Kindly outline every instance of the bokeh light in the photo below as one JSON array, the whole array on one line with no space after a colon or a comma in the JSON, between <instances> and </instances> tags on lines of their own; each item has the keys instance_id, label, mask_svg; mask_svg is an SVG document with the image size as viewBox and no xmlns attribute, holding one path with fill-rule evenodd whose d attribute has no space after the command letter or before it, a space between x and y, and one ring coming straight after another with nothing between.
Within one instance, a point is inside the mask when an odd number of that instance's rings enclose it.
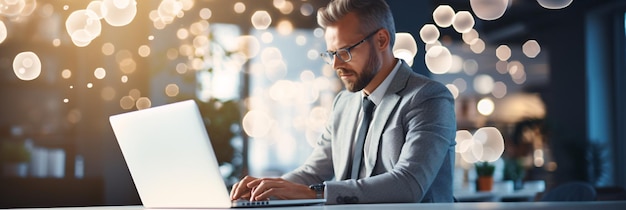
<instances>
[{"instance_id":1,"label":"bokeh light","mask_svg":"<svg viewBox=\"0 0 626 210\"><path fill-rule=\"evenodd\" d=\"M291 104L293 100L299 92L296 89L296 83L295 85L292 81L286 80L277 80L269 89L269 95L271 99L282 104L287 105Z\"/></svg>"},{"instance_id":2,"label":"bokeh light","mask_svg":"<svg viewBox=\"0 0 626 210\"><path fill-rule=\"evenodd\" d=\"M22 52L17 55L14 59L13 64L13 69L15 74L19 79L27 81L36 79L41 73L41 62L38 56L33 52L28 51L26 52Z\"/></svg>"},{"instance_id":3,"label":"bokeh light","mask_svg":"<svg viewBox=\"0 0 626 210\"><path fill-rule=\"evenodd\" d=\"M314 36L318 38L322 38L324 35L324 31L323 29L318 27L317 29L316 27L313 31Z\"/></svg>"},{"instance_id":4,"label":"bokeh light","mask_svg":"<svg viewBox=\"0 0 626 210\"><path fill-rule=\"evenodd\" d=\"M496 98L500 99L507 95L507 87L505 83L500 81L494 83L494 87L492 93L492 95Z\"/></svg>"},{"instance_id":5,"label":"bokeh light","mask_svg":"<svg viewBox=\"0 0 626 210\"><path fill-rule=\"evenodd\" d=\"M300 73L300 80L304 82L312 82L315 78L315 73L310 70L305 70Z\"/></svg>"},{"instance_id":6,"label":"bokeh light","mask_svg":"<svg viewBox=\"0 0 626 210\"><path fill-rule=\"evenodd\" d=\"M261 53L261 59L262 63L266 65L271 62L273 61L282 60L282 55L281 50L275 47L267 47L263 49Z\"/></svg>"},{"instance_id":7,"label":"bokeh light","mask_svg":"<svg viewBox=\"0 0 626 210\"><path fill-rule=\"evenodd\" d=\"M245 114L242 120L242 124L243 128L247 135L254 138L258 138L266 136L269 132L270 128L272 127L273 121L267 113L260 111L256 110L252 110Z\"/></svg>"},{"instance_id":8,"label":"bokeh light","mask_svg":"<svg viewBox=\"0 0 626 210\"><path fill-rule=\"evenodd\" d=\"M175 84L168 84L165 88L165 92L168 97L174 97L178 96L179 92L179 86Z\"/></svg>"},{"instance_id":9,"label":"bokeh light","mask_svg":"<svg viewBox=\"0 0 626 210\"><path fill-rule=\"evenodd\" d=\"M496 62L496 71L497 69L498 73L503 74L507 74L508 72L508 63L507 61L503 61L499 60L500 61Z\"/></svg>"},{"instance_id":10,"label":"bokeh light","mask_svg":"<svg viewBox=\"0 0 626 210\"><path fill-rule=\"evenodd\" d=\"M208 8L202 8L201 10L200 8L199 15L201 19L206 20L210 19L212 15L212 11Z\"/></svg>"},{"instance_id":11,"label":"bokeh light","mask_svg":"<svg viewBox=\"0 0 626 210\"><path fill-rule=\"evenodd\" d=\"M475 15L479 18L485 20L494 20L500 18L505 12L508 6L509 0L470 0L470 5Z\"/></svg>"},{"instance_id":12,"label":"bokeh light","mask_svg":"<svg viewBox=\"0 0 626 210\"><path fill-rule=\"evenodd\" d=\"M180 1L182 5L182 9L185 11L191 10L195 4L195 0L178 0Z\"/></svg>"},{"instance_id":13,"label":"bokeh light","mask_svg":"<svg viewBox=\"0 0 626 210\"><path fill-rule=\"evenodd\" d=\"M471 51L475 53L476 54L480 54L484 51L486 46L485 47L485 43L482 39L478 38L477 38L472 41L473 42L470 46Z\"/></svg>"},{"instance_id":14,"label":"bokeh light","mask_svg":"<svg viewBox=\"0 0 626 210\"><path fill-rule=\"evenodd\" d=\"M455 151L458 153L463 153L467 151L468 149L468 144L462 143L466 141L471 141L473 138L472 134L467 130L458 130L456 133L455 141L456 141Z\"/></svg>"},{"instance_id":15,"label":"bokeh light","mask_svg":"<svg viewBox=\"0 0 626 210\"><path fill-rule=\"evenodd\" d=\"M175 68L177 73L180 74L184 74L189 70L187 64L185 63L178 63Z\"/></svg>"},{"instance_id":16,"label":"bokeh light","mask_svg":"<svg viewBox=\"0 0 626 210\"><path fill-rule=\"evenodd\" d=\"M79 110L77 109L73 109L69 111L66 117L67 121L70 123L75 124L79 123L82 119L82 112Z\"/></svg>"},{"instance_id":17,"label":"bokeh light","mask_svg":"<svg viewBox=\"0 0 626 210\"><path fill-rule=\"evenodd\" d=\"M103 14L102 1L91 1L88 5L86 9L93 12L95 14L96 14L99 20L103 18L104 17Z\"/></svg>"},{"instance_id":18,"label":"bokeh light","mask_svg":"<svg viewBox=\"0 0 626 210\"><path fill-rule=\"evenodd\" d=\"M481 143L483 148L483 154L480 160L483 161L494 162L500 158L504 151L504 140L501 133L497 128L493 127L484 127L480 128L474 133L473 138L477 141Z\"/></svg>"},{"instance_id":19,"label":"bokeh light","mask_svg":"<svg viewBox=\"0 0 626 210\"><path fill-rule=\"evenodd\" d=\"M108 86L106 87L104 87L101 91L101 98L106 101L111 101L115 98L116 94L116 92L115 88Z\"/></svg>"},{"instance_id":20,"label":"bokeh light","mask_svg":"<svg viewBox=\"0 0 626 210\"><path fill-rule=\"evenodd\" d=\"M171 49L168 49L166 53L166 57L170 60L173 60L177 58L179 54L177 49L173 48L169 48Z\"/></svg>"},{"instance_id":21,"label":"bokeh light","mask_svg":"<svg viewBox=\"0 0 626 210\"><path fill-rule=\"evenodd\" d=\"M508 65L508 71L514 81L519 81L526 77L525 74L525 68L523 64L521 62L517 61L510 61Z\"/></svg>"},{"instance_id":22,"label":"bokeh light","mask_svg":"<svg viewBox=\"0 0 626 210\"><path fill-rule=\"evenodd\" d=\"M55 39L54 40L53 38L52 43L54 47L59 47L61 43L61 40L57 38Z\"/></svg>"},{"instance_id":23,"label":"bokeh light","mask_svg":"<svg viewBox=\"0 0 626 210\"><path fill-rule=\"evenodd\" d=\"M115 51L115 47L112 43L108 42L103 44L101 50L103 54L108 56L113 54Z\"/></svg>"},{"instance_id":24,"label":"bokeh light","mask_svg":"<svg viewBox=\"0 0 626 210\"><path fill-rule=\"evenodd\" d=\"M522 46L522 50L525 55L529 58L534 58L540 53L541 49L541 48L539 44L536 40L527 40Z\"/></svg>"},{"instance_id":25,"label":"bokeh light","mask_svg":"<svg viewBox=\"0 0 626 210\"><path fill-rule=\"evenodd\" d=\"M71 70L67 69L63 69L65 70L62 70L61 74L62 78L67 79L71 78L72 74Z\"/></svg>"},{"instance_id":26,"label":"bokeh light","mask_svg":"<svg viewBox=\"0 0 626 210\"><path fill-rule=\"evenodd\" d=\"M25 4L25 5L21 12L20 11L20 16L25 17L30 16L35 10L37 6L37 1L35 0L23 0Z\"/></svg>"},{"instance_id":27,"label":"bokeh light","mask_svg":"<svg viewBox=\"0 0 626 210\"><path fill-rule=\"evenodd\" d=\"M444 85L446 86L452 95L455 100L459 95L459 89L453 84L448 84Z\"/></svg>"},{"instance_id":28,"label":"bokeh light","mask_svg":"<svg viewBox=\"0 0 626 210\"><path fill-rule=\"evenodd\" d=\"M501 100L495 113L494 116L499 121L506 123L514 123L519 122L525 119L541 119L545 117L546 111L546 107L539 93L511 93L506 97Z\"/></svg>"},{"instance_id":29,"label":"bokeh light","mask_svg":"<svg viewBox=\"0 0 626 210\"><path fill-rule=\"evenodd\" d=\"M439 27L446 28L452 25L453 22L455 17L455 12L453 8L448 5L440 5L434 10L433 15L433 19L434 21Z\"/></svg>"},{"instance_id":30,"label":"bokeh light","mask_svg":"<svg viewBox=\"0 0 626 210\"><path fill-rule=\"evenodd\" d=\"M269 13L266 11L260 10L262 11L257 11L252 15L251 20L252 23L255 29L259 30L263 30L268 28L272 21L272 19Z\"/></svg>"},{"instance_id":31,"label":"bokeh light","mask_svg":"<svg viewBox=\"0 0 626 210\"><path fill-rule=\"evenodd\" d=\"M278 8L281 13L285 15L287 15L293 12L294 6L293 8L293 3L290 1L283 1L282 5Z\"/></svg>"},{"instance_id":32,"label":"bokeh light","mask_svg":"<svg viewBox=\"0 0 626 210\"><path fill-rule=\"evenodd\" d=\"M301 7L300 8L300 13L304 16L311 16L313 14L314 10L313 6L311 4L307 3L303 3Z\"/></svg>"},{"instance_id":33,"label":"bokeh light","mask_svg":"<svg viewBox=\"0 0 626 210\"><path fill-rule=\"evenodd\" d=\"M474 89L477 93L482 94L488 94L492 92L494 88L494 81L492 77L488 75L484 74L480 74L482 75L477 75L474 79L473 86L474 84Z\"/></svg>"},{"instance_id":34,"label":"bokeh light","mask_svg":"<svg viewBox=\"0 0 626 210\"><path fill-rule=\"evenodd\" d=\"M210 24L209 22L205 20L201 20L193 23L189 26L189 33L194 36L205 35L206 35L208 31L210 28Z\"/></svg>"},{"instance_id":35,"label":"bokeh light","mask_svg":"<svg viewBox=\"0 0 626 210\"><path fill-rule=\"evenodd\" d=\"M467 88L467 81L466 83L465 79L461 78L458 78L454 80L452 84L454 84L458 89L460 93L464 92Z\"/></svg>"},{"instance_id":36,"label":"bokeh light","mask_svg":"<svg viewBox=\"0 0 626 210\"><path fill-rule=\"evenodd\" d=\"M278 60L273 60L269 61L263 66L265 67L264 71L265 75L269 80L274 81L278 81L284 78L287 74L287 65L282 59Z\"/></svg>"},{"instance_id":37,"label":"bokeh light","mask_svg":"<svg viewBox=\"0 0 626 210\"><path fill-rule=\"evenodd\" d=\"M448 72L451 67L452 59L451 53L446 47L440 46L434 46L428 50L425 56L425 62L427 67L432 73L437 74L443 74Z\"/></svg>"},{"instance_id":38,"label":"bokeh light","mask_svg":"<svg viewBox=\"0 0 626 210\"><path fill-rule=\"evenodd\" d=\"M475 22L473 17L471 13L467 11L460 11L455 14L453 23L452 24L453 28L459 33L465 33L470 31L474 26Z\"/></svg>"},{"instance_id":39,"label":"bokeh light","mask_svg":"<svg viewBox=\"0 0 626 210\"><path fill-rule=\"evenodd\" d=\"M393 46L392 50L395 56L402 59L406 61L409 66L413 66L412 65L414 61L414 58L417 53L418 50L416 42L414 38L410 33L400 32L401 33L396 33L396 41ZM318 57L319 54L314 57Z\"/></svg>"},{"instance_id":40,"label":"bokeh light","mask_svg":"<svg viewBox=\"0 0 626 210\"><path fill-rule=\"evenodd\" d=\"M423 42L426 43L433 43L439 39L440 33L437 27L433 24L425 24L420 30L420 36Z\"/></svg>"},{"instance_id":41,"label":"bokeh light","mask_svg":"<svg viewBox=\"0 0 626 210\"><path fill-rule=\"evenodd\" d=\"M129 92L128 96L130 96L133 100L138 99L141 97L141 91L137 89L131 89Z\"/></svg>"},{"instance_id":42,"label":"bokeh light","mask_svg":"<svg viewBox=\"0 0 626 210\"><path fill-rule=\"evenodd\" d=\"M489 116L490 115L494 112L495 106L494 101L489 98L484 98L480 100L479 101L477 104L477 109L480 114L485 116Z\"/></svg>"},{"instance_id":43,"label":"bokeh light","mask_svg":"<svg viewBox=\"0 0 626 210\"><path fill-rule=\"evenodd\" d=\"M123 96L120 100L120 107L125 110L129 110L133 108L135 106L135 102L134 99L129 96Z\"/></svg>"},{"instance_id":44,"label":"bokeh light","mask_svg":"<svg viewBox=\"0 0 626 210\"><path fill-rule=\"evenodd\" d=\"M561 9L566 7L570 5L573 1L574 0L537 0L538 3L543 7L549 9Z\"/></svg>"},{"instance_id":45,"label":"bokeh light","mask_svg":"<svg viewBox=\"0 0 626 210\"><path fill-rule=\"evenodd\" d=\"M20 0L0 0L0 14L9 17L14 17L20 15L22 11L25 7L26 6L24 1Z\"/></svg>"},{"instance_id":46,"label":"bokeh light","mask_svg":"<svg viewBox=\"0 0 626 210\"><path fill-rule=\"evenodd\" d=\"M238 48L239 52L243 53L247 59L250 59L255 57L259 54L260 50L260 45L259 41L255 36L245 35L243 36L238 37L237 42L239 44Z\"/></svg>"},{"instance_id":47,"label":"bokeh light","mask_svg":"<svg viewBox=\"0 0 626 210\"><path fill-rule=\"evenodd\" d=\"M78 10L71 13L66 20L65 24L66 30L70 36L72 41L76 46L80 47L84 47L88 45L91 41L100 35L102 28L99 18L96 13L89 10Z\"/></svg>"},{"instance_id":48,"label":"bokeh light","mask_svg":"<svg viewBox=\"0 0 626 210\"><path fill-rule=\"evenodd\" d=\"M316 60L320 58L320 52L314 49L310 49L307 53L307 58L311 60Z\"/></svg>"},{"instance_id":49,"label":"bokeh light","mask_svg":"<svg viewBox=\"0 0 626 210\"><path fill-rule=\"evenodd\" d=\"M285 36L289 35L293 33L294 27L291 21L287 20L280 20L277 25L277 29L278 33Z\"/></svg>"},{"instance_id":50,"label":"bokeh light","mask_svg":"<svg viewBox=\"0 0 626 210\"><path fill-rule=\"evenodd\" d=\"M109 25L118 27L128 25L133 20L137 13L136 0L103 0L102 4L102 8L103 14L105 20Z\"/></svg>"},{"instance_id":51,"label":"bokeh light","mask_svg":"<svg viewBox=\"0 0 626 210\"><path fill-rule=\"evenodd\" d=\"M499 60L503 61L507 61L511 56L511 49L506 45L501 45L496 48L496 56Z\"/></svg>"},{"instance_id":52,"label":"bokeh light","mask_svg":"<svg viewBox=\"0 0 626 210\"><path fill-rule=\"evenodd\" d=\"M4 42L4 41L7 37L8 33L5 23L1 20L0 21L0 44Z\"/></svg>"},{"instance_id":53,"label":"bokeh light","mask_svg":"<svg viewBox=\"0 0 626 210\"><path fill-rule=\"evenodd\" d=\"M101 79L105 78L106 74L106 70L103 68L97 68L94 70L94 74L95 78L100 79Z\"/></svg>"},{"instance_id":54,"label":"bokeh light","mask_svg":"<svg viewBox=\"0 0 626 210\"><path fill-rule=\"evenodd\" d=\"M298 35L296 38L296 44L299 46L303 46L307 43L307 39L306 36L302 35Z\"/></svg>"},{"instance_id":55,"label":"bokeh light","mask_svg":"<svg viewBox=\"0 0 626 210\"><path fill-rule=\"evenodd\" d=\"M178 39L183 40L187 39L189 36L189 31L185 28L180 28L179 30L178 28L176 35Z\"/></svg>"},{"instance_id":56,"label":"bokeh light","mask_svg":"<svg viewBox=\"0 0 626 210\"><path fill-rule=\"evenodd\" d=\"M140 97L136 102L136 106L138 110L147 109L151 107L152 105L152 103L150 99L146 97Z\"/></svg>"},{"instance_id":57,"label":"bokeh light","mask_svg":"<svg viewBox=\"0 0 626 210\"><path fill-rule=\"evenodd\" d=\"M466 74L472 76L470 75L475 75L478 71L479 66L477 61L473 59L468 59L464 61L463 65L463 69Z\"/></svg>"},{"instance_id":58,"label":"bokeh light","mask_svg":"<svg viewBox=\"0 0 626 210\"><path fill-rule=\"evenodd\" d=\"M452 58L451 62L451 66L448 72L446 72L452 74L461 72L463 68L463 58L457 55L452 55L451 58Z\"/></svg>"},{"instance_id":59,"label":"bokeh light","mask_svg":"<svg viewBox=\"0 0 626 210\"><path fill-rule=\"evenodd\" d=\"M234 4L234 10L237 14L241 14L241 13L245 12L246 8L246 5L245 4L241 2L238 2Z\"/></svg>"},{"instance_id":60,"label":"bokeh light","mask_svg":"<svg viewBox=\"0 0 626 210\"><path fill-rule=\"evenodd\" d=\"M151 48L147 45L141 45L138 49L138 55L145 58L146 57L148 57L151 53Z\"/></svg>"},{"instance_id":61,"label":"bokeh light","mask_svg":"<svg viewBox=\"0 0 626 210\"><path fill-rule=\"evenodd\" d=\"M472 137L472 138L461 142L461 145L458 147L463 151L461 154L462 159L468 163L473 163L478 162L483 155L483 145Z\"/></svg>"},{"instance_id":62,"label":"bokeh light","mask_svg":"<svg viewBox=\"0 0 626 210\"><path fill-rule=\"evenodd\" d=\"M467 32L462 34L462 38L464 42L465 43L471 46L472 45L476 42L479 37L479 36L478 32L474 29L472 28L471 30Z\"/></svg>"},{"instance_id":63,"label":"bokeh light","mask_svg":"<svg viewBox=\"0 0 626 210\"><path fill-rule=\"evenodd\" d=\"M286 1L287 0L272 0L273 6L277 9L281 9L279 8L283 7Z\"/></svg>"},{"instance_id":64,"label":"bokeh light","mask_svg":"<svg viewBox=\"0 0 626 210\"><path fill-rule=\"evenodd\" d=\"M261 34L261 41L264 43L268 44L273 42L273 34L270 32L265 32Z\"/></svg>"}]
</instances>

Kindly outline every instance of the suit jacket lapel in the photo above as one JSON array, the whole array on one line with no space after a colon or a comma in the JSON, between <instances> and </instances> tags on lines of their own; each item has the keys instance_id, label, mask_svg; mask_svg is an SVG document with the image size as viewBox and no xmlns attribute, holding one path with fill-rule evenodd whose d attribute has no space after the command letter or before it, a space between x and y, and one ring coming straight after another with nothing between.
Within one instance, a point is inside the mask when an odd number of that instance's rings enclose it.
<instances>
[{"instance_id":1,"label":"suit jacket lapel","mask_svg":"<svg viewBox=\"0 0 626 210\"><path fill-rule=\"evenodd\" d=\"M396 73L381 102L374 113L373 123L370 127L370 145L367 152L368 156L365 164L368 164L367 170L365 176L367 177L371 176L376 163L379 151L379 146L382 133L388 120L397 104L400 100L401 96L397 94L400 91L405 88L409 76L412 69L403 63Z\"/></svg>"},{"instance_id":2,"label":"suit jacket lapel","mask_svg":"<svg viewBox=\"0 0 626 210\"><path fill-rule=\"evenodd\" d=\"M351 170L347 167L349 166L348 161L351 161L352 152L351 146L355 138L356 131L357 127L357 119L359 112L361 109L361 94L351 94L351 99L342 115L341 114L342 119L353 123L345 123L341 125L342 127L338 129L339 144L340 148L336 151L347 151L341 153L340 159L338 163L344 166L340 165L336 169L336 175L341 175L340 180L346 179L347 175L346 171ZM354 107L356 108L349 108Z\"/></svg>"}]
</instances>

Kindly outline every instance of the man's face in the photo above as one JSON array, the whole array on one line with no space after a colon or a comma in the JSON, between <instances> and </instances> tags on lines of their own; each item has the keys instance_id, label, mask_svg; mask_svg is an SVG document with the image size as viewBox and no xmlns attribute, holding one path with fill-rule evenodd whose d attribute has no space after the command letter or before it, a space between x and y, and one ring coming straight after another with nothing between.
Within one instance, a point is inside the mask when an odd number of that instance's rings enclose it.
<instances>
[{"instance_id":1,"label":"man's face","mask_svg":"<svg viewBox=\"0 0 626 210\"><path fill-rule=\"evenodd\" d=\"M339 58L335 57L332 64L333 69L335 69L338 76L342 81L346 89L352 92L356 92L361 90L367 86L379 70L382 64L380 59L377 54L375 49L370 42L371 37L349 51L352 58L349 62L345 62ZM325 39L328 51L335 51L355 45L365 38L369 34L362 34L359 30L359 23L358 18L354 13L350 13L334 24L326 27L325 35Z\"/></svg>"}]
</instances>

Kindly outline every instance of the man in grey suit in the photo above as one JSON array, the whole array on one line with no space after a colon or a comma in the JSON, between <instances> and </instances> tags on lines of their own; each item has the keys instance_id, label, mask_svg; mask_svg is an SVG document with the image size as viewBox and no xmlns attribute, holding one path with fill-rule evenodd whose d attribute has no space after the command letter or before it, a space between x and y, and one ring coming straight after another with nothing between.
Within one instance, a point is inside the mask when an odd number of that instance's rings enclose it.
<instances>
[{"instance_id":1,"label":"man in grey suit","mask_svg":"<svg viewBox=\"0 0 626 210\"><path fill-rule=\"evenodd\" d=\"M391 12L384 0L334 0L318 11L318 22L325 30L327 49L321 57L336 70L346 89L336 96L330 118L312 154L302 166L280 178L262 178L246 177L232 187L231 199L265 200L271 198L289 199L326 198L328 204L402 202L453 202L452 181L454 164L456 123L453 97L445 86L416 73L403 61L394 57L392 50L395 37L395 27ZM366 110L360 107L373 107Z\"/></svg>"}]
</instances>

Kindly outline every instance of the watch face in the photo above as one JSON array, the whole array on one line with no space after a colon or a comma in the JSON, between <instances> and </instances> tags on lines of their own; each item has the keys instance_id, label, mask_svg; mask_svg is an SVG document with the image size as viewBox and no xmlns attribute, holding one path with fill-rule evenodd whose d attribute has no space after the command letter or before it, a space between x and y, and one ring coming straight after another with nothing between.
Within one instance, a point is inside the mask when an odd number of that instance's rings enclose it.
<instances>
[{"instance_id":1,"label":"watch face","mask_svg":"<svg viewBox=\"0 0 626 210\"><path fill-rule=\"evenodd\" d=\"M310 189L315 191L316 195L316 198L320 199L323 198L324 188L325 188L325 184L314 184L309 186Z\"/></svg>"},{"instance_id":2,"label":"watch face","mask_svg":"<svg viewBox=\"0 0 626 210\"><path fill-rule=\"evenodd\" d=\"M313 184L315 185L310 185L309 188L316 191L323 191L325 187L325 185L323 184Z\"/></svg>"}]
</instances>

